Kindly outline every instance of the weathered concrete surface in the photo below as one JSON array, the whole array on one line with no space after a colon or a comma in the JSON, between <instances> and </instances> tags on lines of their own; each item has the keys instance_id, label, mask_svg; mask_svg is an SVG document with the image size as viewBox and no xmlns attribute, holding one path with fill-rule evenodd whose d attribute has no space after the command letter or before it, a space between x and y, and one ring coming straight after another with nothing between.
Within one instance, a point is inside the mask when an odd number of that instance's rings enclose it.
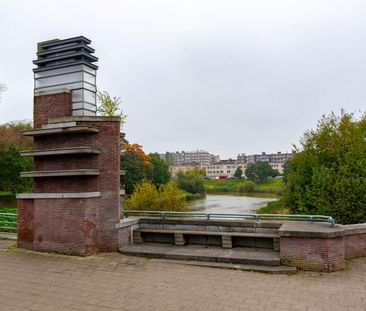
<instances>
[{"instance_id":1,"label":"weathered concrete surface","mask_svg":"<svg viewBox=\"0 0 366 311\"><path fill-rule=\"evenodd\" d=\"M141 256L153 258L184 260L192 260L210 262L241 264L261 265L268 266L280 266L280 253L270 250L261 250L250 248L241 248L225 249L220 247L196 245L189 245L177 247L174 245L169 244L147 243L143 244L131 245L120 248L120 253L127 255Z\"/></svg>"},{"instance_id":2,"label":"weathered concrete surface","mask_svg":"<svg viewBox=\"0 0 366 311\"><path fill-rule=\"evenodd\" d=\"M125 256L115 253L102 254L84 258L44 254L21 250L4 250L0 251L0 292L1 310L11 311L16 310L135 310L218 310L222 311L247 310L294 311L298 310L349 311L366 310L366 257L350 261L350 269L330 274L313 272L300 273L295 275L273 275L191 266L179 265L164 261ZM15 242L0 240L0 246L6 247Z\"/></svg>"}]
</instances>

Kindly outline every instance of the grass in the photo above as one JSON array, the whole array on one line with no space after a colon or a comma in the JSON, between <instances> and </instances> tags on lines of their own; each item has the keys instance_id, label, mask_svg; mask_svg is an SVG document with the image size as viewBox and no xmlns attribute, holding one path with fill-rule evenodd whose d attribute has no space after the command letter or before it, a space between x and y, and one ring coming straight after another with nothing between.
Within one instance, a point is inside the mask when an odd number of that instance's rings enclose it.
<instances>
[{"instance_id":1,"label":"grass","mask_svg":"<svg viewBox=\"0 0 366 311\"><path fill-rule=\"evenodd\" d=\"M10 192L4 191L0 191L0 197L5 196L11 196L14 195Z\"/></svg>"},{"instance_id":2,"label":"grass","mask_svg":"<svg viewBox=\"0 0 366 311\"><path fill-rule=\"evenodd\" d=\"M233 192L237 192L237 187L245 181L244 179L227 179L225 180L204 180L204 184L208 193ZM262 184L257 184L252 192L261 193L274 193L278 194L282 189L283 183L283 179L277 178L270 178L272 179L267 179L266 183Z\"/></svg>"},{"instance_id":3,"label":"grass","mask_svg":"<svg viewBox=\"0 0 366 311\"><path fill-rule=\"evenodd\" d=\"M272 201L267 203L267 205L257 210L256 213L261 214L291 214L290 210L282 205L281 199L277 201Z\"/></svg>"},{"instance_id":4,"label":"grass","mask_svg":"<svg viewBox=\"0 0 366 311\"><path fill-rule=\"evenodd\" d=\"M256 189L259 190L264 190L277 188L281 188L284 184L283 179L281 178L270 178L272 179L267 179L267 182L264 184L260 184L256 185Z\"/></svg>"},{"instance_id":5,"label":"grass","mask_svg":"<svg viewBox=\"0 0 366 311\"><path fill-rule=\"evenodd\" d=\"M3 231L8 232L6 231L14 232L14 231L16 228L17 220L16 218L2 217L0 215L0 227L5 227L2 229L0 229L0 231ZM6 213L13 214L17 214L17 209L15 208L4 208L0 207L0 213ZM3 223L3 222L7 222L8 223ZM7 229L8 228L10 229Z\"/></svg>"}]
</instances>

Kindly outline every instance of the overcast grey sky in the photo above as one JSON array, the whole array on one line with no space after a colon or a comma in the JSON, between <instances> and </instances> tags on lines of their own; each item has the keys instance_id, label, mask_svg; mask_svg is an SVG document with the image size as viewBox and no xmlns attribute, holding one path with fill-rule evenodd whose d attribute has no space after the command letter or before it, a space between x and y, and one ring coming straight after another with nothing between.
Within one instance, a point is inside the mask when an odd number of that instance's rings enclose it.
<instances>
[{"instance_id":1,"label":"overcast grey sky","mask_svg":"<svg viewBox=\"0 0 366 311\"><path fill-rule=\"evenodd\" d=\"M140 1L136 0L110 1L34 1L0 0L0 81L7 84L8 90L3 94L0 106L0 123L28 118L32 115L33 69L37 42L55 38L63 39L80 35L90 38L99 58L97 84L99 90L107 90L112 96L122 96L123 112L128 115L125 131L129 141L141 144L147 152L205 149L224 158L235 157L239 153L290 151L292 142L296 144L304 131L315 127L322 114L337 113L343 108L348 112L365 111L366 84L366 1L308 0L300 1L246 0L236 1L224 0Z\"/></svg>"}]
</instances>

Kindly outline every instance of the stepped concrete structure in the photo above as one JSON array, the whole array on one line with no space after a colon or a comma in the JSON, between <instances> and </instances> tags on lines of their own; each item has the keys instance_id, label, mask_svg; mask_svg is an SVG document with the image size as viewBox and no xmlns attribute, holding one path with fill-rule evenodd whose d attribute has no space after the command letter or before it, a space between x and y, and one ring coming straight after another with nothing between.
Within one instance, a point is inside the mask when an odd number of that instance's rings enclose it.
<instances>
[{"instance_id":1,"label":"stepped concrete structure","mask_svg":"<svg viewBox=\"0 0 366 311\"><path fill-rule=\"evenodd\" d=\"M18 247L41 251L56 252L86 256L101 251L116 251L118 247L118 230L116 226L120 220L120 117L96 117L96 71L98 67L94 64L98 59L92 55L95 51L89 45L92 41L82 36L63 40L53 40L39 43L34 72L35 81L34 98L34 129L23 132L23 135L32 136L34 140L33 149L22 153L23 156L34 157L34 170L21 173L21 177L34 179L33 193L18 194Z\"/></svg>"}]
</instances>

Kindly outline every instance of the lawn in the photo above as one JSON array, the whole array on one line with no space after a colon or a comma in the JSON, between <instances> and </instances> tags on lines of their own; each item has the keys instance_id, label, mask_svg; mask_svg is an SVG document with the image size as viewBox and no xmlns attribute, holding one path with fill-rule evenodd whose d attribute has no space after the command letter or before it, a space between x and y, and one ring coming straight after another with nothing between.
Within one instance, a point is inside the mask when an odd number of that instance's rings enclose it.
<instances>
[{"instance_id":1,"label":"lawn","mask_svg":"<svg viewBox=\"0 0 366 311\"><path fill-rule=\"evenodd\" d=\"M236 192L239 185L246 181L243 179L227 179L225 180L204 180L204 184L208 193L231 192ZM267 179L266 183L262 184L257 184L254 189L254 192L266 192L275 193L279 192L282 188L283 184L283 178L272 178L271 179Z\"/></svg>"},{"instance_id":2,"label":"lawn","mask_svg":"<svg viewBox=\"0 0 366 311\"><path fill-rule=\"evenodd\" d=\"M0 191L0 197L6 196L4 197L10 196L13 194L10 192L4 191Z\"/></svg>"},{"instance_id":3,"label":"lawn","mask_svg":"<svg viewBox=\"0 0 366 311\"><path fill-rule=\"evenodd\" d=\"M1 208L0 206L0 232L3 231L10 232L14 232L16 229L17 222L17 218L16 217L2 216L1 213L13 214L17 214L17 209L15 208Z\"/></svg>"}]
</instances>

